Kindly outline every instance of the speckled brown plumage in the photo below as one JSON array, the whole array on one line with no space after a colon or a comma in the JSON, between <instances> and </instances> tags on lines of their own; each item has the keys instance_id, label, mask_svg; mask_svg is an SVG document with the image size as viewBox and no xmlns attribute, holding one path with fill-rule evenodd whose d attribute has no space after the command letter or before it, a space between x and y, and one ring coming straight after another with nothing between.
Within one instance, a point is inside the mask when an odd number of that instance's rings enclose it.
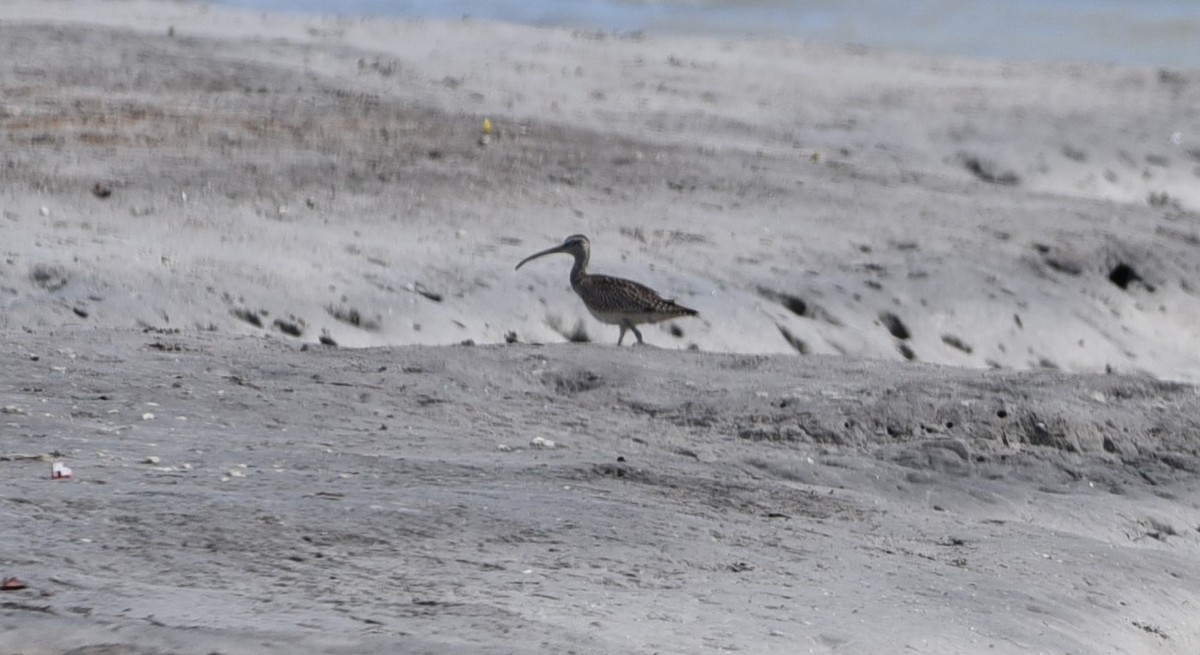
<instances>
[{"instance_id":1,"label":"speckled brown plumage","mask_svg":"<svg viewBox=\"0 0 1200 655\"><path fill-rule=\"evenodd\" d=\"M631 280L609 276L587 274L586 269L590 255L590 242L584 235L571 235L560 245L537 253L521 261L517 268L534 259L550 254L563 253L572 255L575 260L570 276L572 288L580 297L589 311L598 321L620 326L619 346L622 342L627 330L632 330L639 343L644 343L640 331L634 326L641 324L654 323L681 317L699 315L696 311L664 298L650 288Z\"/></svg>"}]
</instances>

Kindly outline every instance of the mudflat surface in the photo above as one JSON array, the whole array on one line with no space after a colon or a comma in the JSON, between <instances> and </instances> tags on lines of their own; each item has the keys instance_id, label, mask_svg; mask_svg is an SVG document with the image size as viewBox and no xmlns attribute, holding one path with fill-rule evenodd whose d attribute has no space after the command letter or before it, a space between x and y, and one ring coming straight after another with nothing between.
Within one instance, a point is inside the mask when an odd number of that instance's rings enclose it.
<instances>
[{"instance_id":1,"label":"mudflat surface","mask_svg":"<svg viewBox=\"0 0 1200 655\"><path fill-rule=\"evenodd\" d=\"M1200 78L1191 71L973 61L790 42L614 35L485 23L315 19L219 10L187 2L3 2L0 66L0 335L0 577L17 576L27 588L0 592L0 653L451 653L1196 652L1200 380L1200 152L1194 148ZM647 347L615 348L617 328L596 323L569 289L565 256L512 266L575 232L591 237L593 271L633 278L700 311L700 317L643 328ZM71 480L50 480L51 461L71 467Z\"/></svg>"},{"instance_id":2,"label":"mudflat surface","mask_svg":"<svg viewBox=\"0 0 1200 655\"><path fill-rule=\"evenodd\" d=\"M1 518L4 572L17 573L31 586L2 596L6 652L98 652L72 649L114 642L121 652L364 652L400 649L415 652L827 652L995 650L1001 652L1193 650L1196 642L1197 468L1198 393L1191 386L1120 377L994 372L824 357L726 355L590 345L302 349L262 338L74 330L18 341L4 354L5 482ZM72 466L73 480L51 481L49 462L20 455L47 455Z\"/></svg>"}]
</instances>

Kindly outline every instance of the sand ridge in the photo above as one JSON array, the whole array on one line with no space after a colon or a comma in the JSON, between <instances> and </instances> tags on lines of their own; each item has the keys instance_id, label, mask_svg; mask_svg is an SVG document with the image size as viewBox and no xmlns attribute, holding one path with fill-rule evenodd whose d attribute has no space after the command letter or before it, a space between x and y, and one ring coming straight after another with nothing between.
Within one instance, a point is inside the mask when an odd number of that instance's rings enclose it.
<instances>
[{"instance_id":1,"label":"sand ridge","mask_svg":"<svg viewBox=\"0 0 1200 655\"><path fill-rule=\"evenodd\" d=\"M1197 187L1193 73L1094 66L979 62L791 43L594 34L473 22L354 21L242 14L195 5L75 4L55 23L26 3L14 3L4 42L15 65L5 73L11 264L4 267L7 327L75 321L91 325L209 328L333 340L347 346L396 344L559 340L580 330L601 343L610 336L570 295L564 270L510 271L514 262L577 231L593 238L593 270L634 278L700 309L704 319L655 336L654 343L712 351L837 353L975 366L1133 372L1196 380ZM485 116L498 126L490 146L477 145ZM64 44L94 54L81 60L57 55ZM98 182L112 195L95 197Z\"/></svg>"}]
</instances>

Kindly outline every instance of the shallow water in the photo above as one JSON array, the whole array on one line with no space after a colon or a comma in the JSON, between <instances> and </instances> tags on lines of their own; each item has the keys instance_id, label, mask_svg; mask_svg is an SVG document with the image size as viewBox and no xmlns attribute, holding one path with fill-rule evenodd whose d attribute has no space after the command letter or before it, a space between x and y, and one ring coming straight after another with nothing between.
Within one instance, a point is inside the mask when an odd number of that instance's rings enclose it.
<instances>
[{"instance_id":1,"label":"shallow water","mask_svg":"<svg viewBox=\"0 0 1200 655\"><path fill-rule=\"evenodd\" d=\"M638 31L728 35L757 34L989 58L1103 62L1191 69L1200 68L1200 3L1190 0L911 0L902 3L889 0L684 0L667 1L590 0L217 0L216 4L268 10L325 14L447 18L465 16L537 25L560 25L609 31Z\"/></svg>"}]
</instances>

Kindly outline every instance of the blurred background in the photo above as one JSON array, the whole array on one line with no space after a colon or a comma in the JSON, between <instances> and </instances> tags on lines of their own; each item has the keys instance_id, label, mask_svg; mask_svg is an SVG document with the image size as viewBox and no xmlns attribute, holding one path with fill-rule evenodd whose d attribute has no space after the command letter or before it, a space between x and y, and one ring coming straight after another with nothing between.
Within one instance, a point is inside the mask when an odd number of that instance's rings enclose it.
<instances>
[{"instance_id":1,"label":"blurred background","mask_svg":"<svg viewBox=\"0 0 1200 655\"><path fill-rule=\"evenodd\" d=\"M537 25L553 25L618 32L639 31L727 35L755 34L974 57L1052 61L1078 61L1185 68L1200 67L1200 3L1193 0L878 0L290 0L219 0L216 4L267 10L326 14L445 18L471 17Z\"/></svg>"}]
</instances>

